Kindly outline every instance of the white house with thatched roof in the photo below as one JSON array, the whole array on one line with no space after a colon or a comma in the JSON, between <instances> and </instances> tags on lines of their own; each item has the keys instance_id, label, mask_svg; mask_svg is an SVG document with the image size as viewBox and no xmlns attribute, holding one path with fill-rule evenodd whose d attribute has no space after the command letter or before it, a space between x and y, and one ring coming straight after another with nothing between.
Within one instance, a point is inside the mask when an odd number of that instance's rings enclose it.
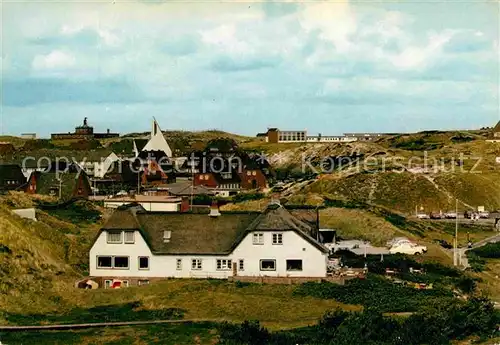
<instances>
[{"instance_id":1,"label":"white house with thatched roof","mask_svg":"<svg viewBox=\"0 0 500 345\"><path fill-rule=\"evenodd\" d=\"M311 226L293 215L278 203L273 203L263 212L219 212L218 208L212 208L210 214L190 213L147 213L133 208L117 210L98 234L89 254L90 268L90 276L104 285L110 285L113 279L120 279L131 285L139 285L148 283L152 280L170 278L226 278L234 276L259 277L326 277L328 249L311 236L312 230Z\"/></svg>"}]
</instances>

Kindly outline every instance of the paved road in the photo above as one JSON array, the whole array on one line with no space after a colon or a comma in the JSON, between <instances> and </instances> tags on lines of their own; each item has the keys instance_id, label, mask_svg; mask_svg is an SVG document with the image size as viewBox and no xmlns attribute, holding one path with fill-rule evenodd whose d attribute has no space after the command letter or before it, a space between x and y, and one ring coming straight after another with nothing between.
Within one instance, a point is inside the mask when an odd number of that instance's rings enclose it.
<instances>
[{"instance_id":1,"label":"paved road","mask_svg":"<svg viewBox=\"0 0 500 345\"><path fill-rule=\"evenodd\" d=\"M461 263L465 270L466 269L470 267L470 266L468 262L467 255L466 254L469 250L478 248L484 246L489 243L495 243L500 242L500 234L496 234L496 235L490 237L483 240L477 242L472 245L472 248L459 248L459 252L460 260Z\"/></svg>"}]
</instances>

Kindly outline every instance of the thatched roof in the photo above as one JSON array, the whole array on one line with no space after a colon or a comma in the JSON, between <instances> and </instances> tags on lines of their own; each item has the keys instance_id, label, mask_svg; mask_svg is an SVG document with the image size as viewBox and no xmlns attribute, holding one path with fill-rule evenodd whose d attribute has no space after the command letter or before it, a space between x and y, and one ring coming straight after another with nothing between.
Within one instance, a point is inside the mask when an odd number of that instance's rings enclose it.
<instances>
[{"instance_id":1,"label":"thatched roof","mask_svg":"<svg viewBox=\"0 0 500 345\"><path fill-rule=\"evenodd\" d=\"M46 173L38 172L34 172L36 180L36 194L50 195L52 190L57 196L60 186L61 188L61 199L66 200L71 199L75 194L77 188L80 174L83 178L84 188L90 191L90 184L87 176L83 172L77 173L56 173L50 172Z\"/></svg>"},{"instance_id":2,"label":"thatched roof","mask_svg":"<svg viewBox=\"0 0 500 345\"><path fill-rule=\"evenodd\" d=\"M281 205L272 204L263 212L221 212L221 216L215 217L210 217L206 214L188 213L180 213L138 212L133 209L115 211L113 215L102 230L137 230L141 232L153 253L161 255L185 255L189 254L204 255L226 255L232 252L248 233L255 231L263 232L268 231L291 231L295 232L323 252L328 252L326 248L310 237L310 226L293 216ZM169 242L164 242L163 236L165 231L171 231L171 238Z\"/></svg>"}]
</instances>

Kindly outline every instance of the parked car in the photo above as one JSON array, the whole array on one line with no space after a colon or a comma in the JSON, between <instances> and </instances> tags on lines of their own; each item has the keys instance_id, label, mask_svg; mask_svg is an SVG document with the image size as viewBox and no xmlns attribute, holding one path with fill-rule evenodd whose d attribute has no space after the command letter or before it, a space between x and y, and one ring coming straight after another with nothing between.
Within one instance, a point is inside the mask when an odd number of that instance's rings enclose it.
<instances>
[{"instance_id":1,"label":"parked car","mask_svg":"<svg viewBox=\"0 0 500 345\"><path fill-rule=\"evenodd\" d=\"M430 218L433 219L443 219L444 217L445 216L441 213L431 213Z\"/></svg>"},{"instance_id":2,"label":"parked car","mask_svg":"<svg viewBox=\"0 0 500 345\"><path fill-rule=\"evenodd\" d=\"M456 219L457 217L457 213L453 211L449 212L446 212L444 215L445 218L448 219Z\"/></svg>"},{"instance_id":3,"label":"parked car","mask_svg":"<svg viewBox=\"0 0 500 345\"><path fill-rule=\"evenodd\" d=\"M437 243L442 247L446 249L451 249L453 248L452 244L451 244L448 242L444 240L437 240Z\"/></svg>"},{"instance_id":4,"label":"parked car","mask_svg":"<svg viewBox=\"0 0 500 345\"><path fill-rule=\"evenodd\" d=\"M427 247L411 243L401 243L392 247L389 251L391 254L395 254L399 253L402 254L415 255L419 255L424 253L427 252Z\"/></svg>"},{"instance_id":5,"label":"parked car","mask_svg":"<svg viewBox=\"0 0 500 345\"><path fill-rule=\"evenodd\" d=\"M479 217L483 219L486 219L490 217L490 213L487 211L481 211L483 212L479 212Z\"/></svg>"},{"instance_id":6,"label":"parked car","mask_svg":"<svg viewBox=\"0 0 500 345\"><path fill-rule=\"evenodd\" d=\"M419 213L415 216L419 219L430 219L430 216L427 214L423 213Z\"/></svg>"}]
</instances>

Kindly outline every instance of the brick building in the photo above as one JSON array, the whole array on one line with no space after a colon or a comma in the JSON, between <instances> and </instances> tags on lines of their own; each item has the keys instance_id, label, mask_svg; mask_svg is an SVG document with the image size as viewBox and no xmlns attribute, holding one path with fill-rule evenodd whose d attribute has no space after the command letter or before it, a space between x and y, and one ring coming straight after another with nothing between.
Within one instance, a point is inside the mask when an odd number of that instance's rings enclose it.
<instances>
[{"instance_id":1,"label":"brick building","mask_svg":"<svg viewBox=\"0 0 500 345\"><path fill-rule=\"evenodd\" d=\"M54 140L77 139L89 140L96 139L114 138L119 137L119 133L111 133L109 128L106 133L94 133L94 128L88 125L87 118L84 118L83 125L75 127L75 133L55 133L51 134L51 139Z\"/></svg>"}]
</instances>

